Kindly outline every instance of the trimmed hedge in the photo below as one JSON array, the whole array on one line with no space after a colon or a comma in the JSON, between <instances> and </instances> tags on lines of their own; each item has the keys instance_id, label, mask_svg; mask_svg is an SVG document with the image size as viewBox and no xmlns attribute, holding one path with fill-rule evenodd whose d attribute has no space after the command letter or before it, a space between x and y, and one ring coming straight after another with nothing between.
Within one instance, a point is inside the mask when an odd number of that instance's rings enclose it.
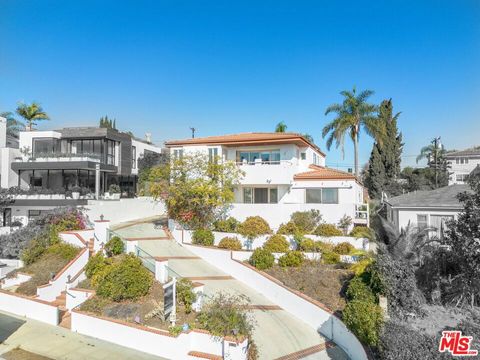
<instances>
[{"instance_id":1,"label":"trimmed hedge","mask_svg":"<svg viewBox=\"0 0 480 360\"><path fill-rule=\"evenodd\" d=\"M289 242L287 241L285 237L279 234L274 234L264 243L263 248L273 253L283 253L289 251L290 245L289 247Z\"/></svg>"},{"instance_id":2,"label":"trimmed hedge","mask_svg":"<svg viewBox=\"0 0 480 360\"><path fill-rule=\"evenodd\" d=\"M275 259L272 253L265 249L261 248L256 248L253 252L249 260L249 263L255 267L260 270L262 270L270 268L274 265Z\"/></svg>"},{"instance_id":3,"label":"trimmed hedge","mask_svg":"<svg viewBox=\"0 0 480 360\"><path fill-rule=\"evenodd\" d=\"M192 243L198 245L209 246L213 246L214 244L214 236L212 231L208 229L198 229L194 231L192 235Z\"/></svg>"},{"instance_id":4,"label":"trimmed hedge","mask_svg":"<svg viewBox=\"0 0 480 360\"><path fill-rule=\"evenodd\" d=\"M232 250L240 250L242 249L242 245L238 238L234 237L225 237L219 242L218 247L220 248Z\"/></svg>"},{"instance_id":5,"label":"trimmed hedge","mask_svg":"<svg viewBox=\"0 0 480 360\"><path fill-rule=\"evenodd\" d=\"M367 227L361 226L355 226L352 230L349 235L350 236L357 238L367 238L371 240L373 240L375 236L373 230Z\"/></svg>"},{"instance_id":6,"label":"trimmed hedge","mask_svg":"<svg viewBox=\"0 0 480 360\"><path fill-rule=\"evenodd\" d=\"M305 258L302 252L298 251L290 251L280 257L278 262L279 266L284 267L298 267L302 265L305 259Z\"/></svg>"},{"instance_id":7,"label":"trimmed hedge","mask_svg":"<svg viewBox=\"0 0 480 360\"><path fill-rule=\"evenodd\" d=\"M315 229L321 221L322 217L319 211L314 209L307 211L298 211L291 214L291 220L296 226L299 231L303 233L310 233L315 230Z\"/></svg>"},{"instance_id":8,"label":"trimmed hedge","mask_svg":"<svg viewBox=\"0 0 480 360\"><path fill-rule=\"evenodd\" d=\"M301 251L308 252L316 252L318 249L315 243L315 241L309 238L303 237L299 238L296 238L297 245L297 249Z\"/></svg>"},{"instance_id":9,"label":"trimmed hedge","mask_svg":"<svg viewBox=\"0 0 480 360\"><path fill-rule=\"evenodd\" d=\"M321 258L324 264L336 264L340 262L340 255L336 253L330 252L323 252Z\"/></svg>"},{"instance_id":10,"label":"trimmed hedge","mask_svg":"<svg viewBox=\"0 0 480 360\"><path fill-rule=\"evenodd\" d=\"M214 230L220 232L225 232L232 233L237 232L238 225L241 223L238 220L233 217L229 217L226 219L218 220L214 222L213 227L214 225Z\"/></svg>"},{"instance_id":11,"label":"trimmed hedge","mask_svg":"<svg viewBox=\"0 0 480 360\"><path fill-rule=\"evenodd\" d=\"M251 240L252 240L262 235L269 234L273 233L268 223L262 217L258 216L253 216L251 217L247 217L246 220L237 227L237 230L239 234Z\"/></svg>"},{"instance_id":12,"label":"trimmed hedge","mask_svg":"<svg viewBox=\"0 0 480 360\"><path fill-rule=\"evenodd\" d=\"M347 289L346 293L347 299L351 301L356 300L371 302L375 302L375 296L371 290L364 282L361 277L355 276L350 282Z\"/></svg>"},{"instance_id":13,"label":"trimmed hedge","mask_svg":"<svg viewBox=\"0 0 480 360\"><path fill-rule=\"evenodd\" d=\"M348 328L355 334L362 343L371 346L377 346L379 342L380 331L383 323L383 312L379 305L372 302L359 300L355 300L348 302L343 312L343 321Z\"/></svg>"},{"instance_id":14,"label":"trimmed hedge","mask_svg":"<svg viewBox=\"0 0 480 360\"><path fill-rule=\"evenodd\" d=\"M333 224L321 224L315 229L314 233L315 235L328 237L335 236L343 236L343 232L339 229Z\"/></svg>"}]
</instances>

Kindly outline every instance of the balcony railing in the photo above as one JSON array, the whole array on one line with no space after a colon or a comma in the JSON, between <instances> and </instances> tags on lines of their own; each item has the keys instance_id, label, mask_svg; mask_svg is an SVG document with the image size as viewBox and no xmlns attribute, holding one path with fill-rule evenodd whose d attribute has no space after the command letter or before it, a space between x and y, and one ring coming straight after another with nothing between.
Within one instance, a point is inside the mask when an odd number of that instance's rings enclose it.
<instances>
[{"instance_id":1,"label":"balcony railing","mask_svg":"<svg viewBox=\"0 0 480 360\"><path fill-rule=\"evenodd\" d=\"M281 165L279 164L293 165L293 162L289 160L272 160L266 161L259 159L258 159L253 162L249 162L245 160L243 161L236 161L236 164L242 166L266 165Z\"/></svg>"},{"instance_id":2,"label":"balcony railing","mask_svg":"<svg viewBox=\"0 0 480 360\"><path fill-rule=\"evenodd\" d=\"M41 162L64 161L84 161L101 162L102 157L100 154L90 153L84 153L80 154L72 153L39 153L23 157L18 157L13 160L20 162L26 161Z\"/></svg>"}]
</instances>

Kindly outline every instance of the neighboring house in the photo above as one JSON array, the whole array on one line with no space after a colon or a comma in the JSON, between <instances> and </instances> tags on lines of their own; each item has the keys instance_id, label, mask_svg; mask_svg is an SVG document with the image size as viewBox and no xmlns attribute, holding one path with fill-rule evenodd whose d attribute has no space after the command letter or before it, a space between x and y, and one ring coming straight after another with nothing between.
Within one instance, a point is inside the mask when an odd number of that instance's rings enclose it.
<instances>
[{"instance_id":1,"label":"neighboring house","mask_svg":"<svg viewBox=\"0 0 480 360\"><path fill-rule=\"evenodd\" d=\"M87 205L88 199L101 198L113 183L119 186L122 196L133 196L136 191L138 176L138 159L148 152L161 153L161 149L148 141L138 139L129 134L112 129L93 127L73 127L50 131L23 131L19 133L19 148L2 152L1 188L18 187L17 194L14 193L15 202L4 211L4 227L13 221L25 223L34 218L40 216L41 212L60 206L74 206ZM80 189L80 199L74 195ZM0 138L5 136L3 129Z\"/></svg>"},{"instance_id":2,"label":"neighboring house","mask_svg":"<svg viewBox=\"0 0 480 360\"><path fill-rule=\"evenodd\" d=\"M449 165L449 185L458 184L465 184L468 176L476 167L480 165L480 146L475 148L465 150L448 153L445 156Z\"/></svg>"},{"instance_id":3,"label":"neighboring house","mask_svg":"<svg viewBox=\"0 0 480 360\"><path fill-rule=\"evenodd\" d=\"M242 221L249 216L258 215L264 218L275 228L288 221L292 212L319 209L325 222L337 224L344 215L350 216L354 224L368 224L368 207L363 198L364 189L353 174L325 167L325 154L314 144L310 142L301 135L293 133L241 133L239 134L169 141L165 145L169 148L172 158L194 153L202 153L212 158L217 157L224 161L235 161L245 174L240 185L235 190L235 200L229 214Z\"/></svg>"},{"instance_id":4,"label":"neighboring house","mask_svg":"<svg viewBox=\"0 0 480 360\"><path fill-rule=\"evenodd\" d=\"M417 227L429 227L436 228L428 234L432 237L443 238L445 227L448 220L456 219L459 212L463 209L463 205L458 200L457 195L462 192L471 191L469 186L456 184L440 188L433 190L412 192L388 199L385 202L387 209L387 219L393 222L399 230L405 228L409 225Z\"/></svg>"}]
</instances>

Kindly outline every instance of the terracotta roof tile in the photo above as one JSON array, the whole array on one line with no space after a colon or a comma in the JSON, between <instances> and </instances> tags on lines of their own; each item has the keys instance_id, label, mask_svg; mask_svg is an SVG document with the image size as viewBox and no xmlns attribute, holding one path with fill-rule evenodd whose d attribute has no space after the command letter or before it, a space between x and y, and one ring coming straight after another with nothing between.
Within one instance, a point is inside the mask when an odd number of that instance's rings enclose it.
<instances>
[{"instance_id":1,"label":"terracotta roof tile","mask_svg":"<svg viewBox=\"0 0 480 360\"><path fill-rule=\"evenodd\" d=\"M299 173L294 176L294 180L332 180L355 179L355 176L353 174L339 170L334 169L315 165L310 165L310 171Z\"/></svg>"},{"instance_id":2,"label":"terracotta roof tile","mask_svg":"<svg viewBox=\"0 0 480 360\"><path fill-rule=\"evenodd\" d=\"M164 144L168 147L187 145L239 145L243 144L254 145L259 145L275 143L284 143L293 142L299 145L308 146L312 147L318 151L323 155L325 155L315 144L311 143L300 134L287 132L286 133L266 132L251 132L247 133L243 133L195 138L168 141Z\"/></svg>"}]
</instances>

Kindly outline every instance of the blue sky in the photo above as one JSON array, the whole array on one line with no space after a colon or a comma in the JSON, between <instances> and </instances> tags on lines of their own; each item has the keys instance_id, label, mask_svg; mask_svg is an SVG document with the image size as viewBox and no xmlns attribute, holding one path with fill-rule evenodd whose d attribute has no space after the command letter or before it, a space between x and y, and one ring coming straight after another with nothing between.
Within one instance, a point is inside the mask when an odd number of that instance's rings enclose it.
<instances>
[{"instance_id":1,"label":"blue sky","mask_svg":"<svg viewBox=\"0 0 480 360\"><path fill-rule=\"evenodd\" d=\"M95 125L103 114L115 117L119 128L132 131L140 136L150 130L156 142L190 136L189 126L196 126L198 136L251 131L272 131L278 121L287 122L288 131L309 132L326 152L320 129L329 121L323 114L327 105L342 100L337 92L354 87L375 90L374 103L392 97L396 111L402 111L399 123L405 142L403 165L413 165L419 149L435 136L441 136L446 148L462 148L480 144L480 1L288 1L50 1L0 0L0 111L13 110L18 101L40 101L53 120L38 127L45 130L65 126ZM340 151L333 148L327 155L327 164L348 167L353 166L353 153L348 143L344 160ZM360 159L363 164L368 160L372 142L365 134L360 140Z\"/></svg>"}]
</instances>

